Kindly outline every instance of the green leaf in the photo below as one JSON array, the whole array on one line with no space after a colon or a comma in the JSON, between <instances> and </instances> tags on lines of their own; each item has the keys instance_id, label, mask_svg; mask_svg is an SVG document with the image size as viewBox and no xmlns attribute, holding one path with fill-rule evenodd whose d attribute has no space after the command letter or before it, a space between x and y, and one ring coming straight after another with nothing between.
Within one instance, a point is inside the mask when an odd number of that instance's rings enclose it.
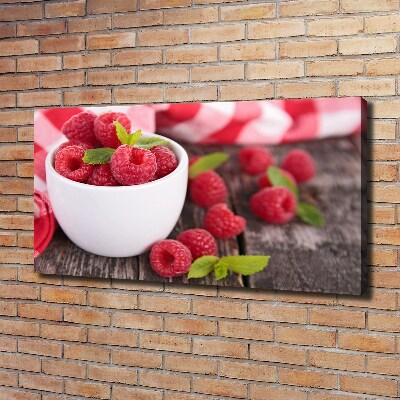
<instances>
[{"instance_id":1,"label":"green leaf","mask_svg":"<svg viewBox=\"0 0 400 400\"><path fill-rule=\"evenodd\" d=\"M323 227L325 224L325 220L323 214L314 206L310 204L299 202L298 205L297 211L297 215L302 221L307 223L308 224L319 227Z\"/></svg>"},{"instance_id":2,"label":"green leaf","mask_svg":"<svg viewBox=\"0 0 400 400\"><path fill-rule=\"evenodd\" d=\"M274 166L270 166L267 171L267 175L273 187L279 186L280 187L284 187L292 191L296 198L298 197L298 189L296 185L286 176L284 175L280 169Z\"/></svg>"},{"instance_id":3,"label":"green leaf","mask_svg":"<svg viewBox=\"0 0 400 400\"><path fill-rule=\"evenodd\" d=\"M108 164L110 161L111 157L115 151L117 149L109 148L98 148L96 149L92 149L86 150L83 159L82 157L83 162L87 163L88 164Z\"/></svg>"},{"instance_id":4,"label":"green leaf","mask_svg":"<svg viewBox=\"0 0 400 400\"><path fill-rule=\"evenodd\" d=\"M189 179L193 179L202 173L215 169L223 163L229 158L229 154L221 152L215 152L202 157L190 166L189 171Z\"/></svg>"},{"instance_id":5,"label":"green leaf","mask_svg":"<svg viewBox=\"0 0 400 400\"><path fill-rule=\"evenodd\" d=\"M212 256L203 256L194 261L191 266L188 273L188 279L197 278L201 278L206 276L212 272L214 268L214 265L218 263L219 259L218 257Z\"/></svg>"},{"instance_id":6,"label":"green leaf","mask_svg":"<svg viewBox=\"0 0 400 400\"><path fill-rule=\"evenodd\" d=\"M127 144L131 146L135 145L141 138L142 137L142 133L140 129L128 135L129 136Z\"/></svg>"},{"instance_id":7,"label":"green leaf","mask_svg":"<svg viewBox=\"0 0 400 400\"><path fill-rule=\"evenodd\" d=\"M137 141L141 138L142 134L140 129L135 132L131 134L129 134L126 130L124 126L117 121L114 121L113 124L115 125L116 129L116 133L119 140L122 144L133 146Z\"/></svg>"},{"instance_id":8,"label":"green leaf","mask_svg":"<svg viewBox=\"0 0 400 400\"><path fill-rule=\"evenodd\" d=\"M220 261L214 266L214 272L215 280L219 280L223 279L227 276L228 272L228 267L227 263Z\"/></svg>"},{"instance_id":9,"label":"green leaf","mask_svg":"<svg viewBox=\"0 0 400 400\"><path fill-rule=\"evenodd\" d=\"M243 255L239 256L229 256L221 258L221 262L228 264L228 269L242 275L251 275L264 269L268 264L270 256L250 256Z\"/></svg>"},{"instance_id":10,"label":"green leaf","mask_svg":"<svg viewBox=\"0 0 400 400\"><path fill-rule=\"evenodd\" d=\"M166 140L161 138L155 137L149 137L145 138L141 138L136 142L135 146L146 149L150 149L156 146L166 145L170 142Z\"/></svg>"}]
</instances>

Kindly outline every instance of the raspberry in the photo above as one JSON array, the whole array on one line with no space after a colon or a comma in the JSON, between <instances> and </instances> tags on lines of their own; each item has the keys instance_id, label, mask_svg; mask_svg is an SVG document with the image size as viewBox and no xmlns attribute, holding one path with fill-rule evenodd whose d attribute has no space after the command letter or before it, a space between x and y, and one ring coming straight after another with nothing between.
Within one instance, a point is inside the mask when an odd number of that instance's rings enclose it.
<instances>
[{"instance_id":1,"label":"raspberry","mask_svg":"<svg viewBox=\"0 0 400 400\"><path fill-rule=\"evenodd\" d=\"M86 183L91 185L102 186L119 186L119 184L112 174L111 169L109 164L101 164L99 165L94 165L93 171Z\"/></svg>"},{"instance_id":2,"label":"raspberry","mask_svg":"<svg viewBox=\"0 0 400 400\"><path fill-rule=\"evenodd\" d=\"M188 272L192 262L192 256L189 249L177 240L166 239L157 243L152 248L150 254L150 264L154 271L159 275L163 277L175 277L180 276Z\"/></svg>"},{"instance_id":3,"label":"raspberry","mask_svg":"<svg viewBox=\"0 0 400 400\"><path fill-rule=\"evenodd\" d=\"M115 179L120 183L124 185L136 185L146 183L153 180L157 169L156 158L154 154L149 150L137 148L127 145L121 145L116 150L112 156L110 162L111 171Z\"/></svg>"},{"instance_id":4,"label":"raspberry","mask_svg":"<svg viewBox=\"0 0 400 400\"><path fill-rule=\"evenodd\" d=\"M242 170L252 175L256 175L260 173L265 171L270 166L274 164L274 160L272 156L269 151L262 147L254 146L243 148L239 153L239 162Z\"/></svg>"},{"instance_id":5,"label":"raspberry","mask_svg":"<svg viewBox=\"0 0 400 400\"><path fill-rule=\"evenodd\" d=\"M58 153L54 163L55 170L61 175L71 180L79 182L84 182L88 179L91 174L93 170L93 165L84 163L82 160L85 152L85 149L79 146L69 146L64 148Z\"/></svg>"},{"instance_id":6,"label":"raspberry","mask_svg":"<svg viewBox=\"0 0 400 400\"><path fill-rule=\"evenodd\" d=\"M266 173L264 173L260 175L258 179L258 187L261 189L267 187L271 187L271 184L269 179ZM295 186L297 185L296 181L292 175L287 171L280 169L280 172L290 180Z\"/></svg>"},{"instance_id":7,"label":"raspberry","mask_svg":"<svg viewBox=\"0 0 400 400\"><path fill-rule=\"evenodd\" d=\"M293 149L287 154L282 163L282 168L289 172L293 175L297 182L304 182L309 180L314 177L316 172L315 163L313 159L310 154L306 151L299 149Z\"/></svg>"},{"instance_id":8,"label":"raspberry","mask_svg":"<svg viewBox=\"0 0 400 400\"><path fill-rule=\"evenodd\" d=\"M192 180L189 188L189 192L191 200L196 204L202 207L208 208L218 203L224 202L227 196L227 188L223 179L214 171L209 171L199 175L194 179Z\"/></svg>"},{"instance_id":9,"label":"raspberry","mask_svg":"<svg viewBox=\"0 0 400 400\"><path fill-rule=\"evenodd\" d=\"M161 178L169 174L177 168L178 162L175 155L171 150L166 147L162 146L157 146L153 148L152 147L151 152L156 156L157 169L155 177L157 179Z\"/></svg>"},{"instance_id":10,"label":"raspberry","mask_svg":"<svg viewBox=\"0 0 400 400\"><path fill-rule=\"evenodd\" d=\"M270 188L265 188L253 195L250 200L250 208L254 215L262 219L267 222L279 224L285 223L293 219L296 214L297 206L296 198L290 190L284 187L268 187Z\"/></svg>"},{"instance_id":11,"label":"raspberry","mask_svg":"<svg viewBox=\"0 0 400 400\"><path fill-rule=\"evenodd\" d=\"M211 207L207 212L204 219L204 225L205 229L209 231L212 235L218 238L224 239L236 236L241 233L245 229L246 221L243 217L234 215L234 214L228 207L225 203L220 203Z\"/></svg>"},{"instance_id":12,"label":"raspberry","mask_svg":"<svg viewBox=\"0 0 400 400\"><path fill-rule=\"evenodd\" d=\"M194 260L201 257L205 255L216 255L217 251L217 244L213 236L207 231L203 229L190 229L181 233L176 239L190 249L190 251Z\"/></svg>"},{"instance_id":13,"label":"raspberry","mask_svg":"<svg viewBox=\"0 0 400 400\"><path fill-rule=\"evenodd\" d=\"M66 147L71 146L78 146L84 148L85 150L94 148L92 146L86 143L74 140L70 140L60 145L54 154L54 161L56 158L60 151Z\"/></svg>"},{"instance_id":14,"label":"raspberry","mask_svg":"<svg viewBox=\"0 0 400 400\"><path fill-rule=\"evenodd\" d=\"M116 148L121 145L121 144L116 134L116 128L113 122L117 121L123 125L125 129L129 132L131 127L130 121L126 114L117 112L111 112L100 115L96 118L94 122L94 130L95 136L100 143L105 147Z\"/></svg>"},{"instance_id":15,"label":"raspberry","mask_svg":"<svg viewBox=\"0 0 400 400\"><path fill-rule=\"evenodd\" d=\"M68 139L76 141L83 142L93 145L96 143L96 138L94 132L94 122L97 116L93 112L89 111L84 111L73 116L62 125L61 131Z\"/></svg>"}]
</instances>

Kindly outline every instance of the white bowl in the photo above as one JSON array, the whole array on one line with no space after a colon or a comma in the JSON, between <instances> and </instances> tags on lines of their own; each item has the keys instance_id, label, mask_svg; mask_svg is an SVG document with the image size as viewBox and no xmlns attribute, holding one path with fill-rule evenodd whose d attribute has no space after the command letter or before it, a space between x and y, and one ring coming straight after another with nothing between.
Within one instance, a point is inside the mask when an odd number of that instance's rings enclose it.
<instances>
[{"instance_id":1,"label":"white bowl","mask_svg":"<svg viewBox=\"0 0 400 400\"><path fill-rule=\"evenodd\" d=\"M131 186L107 187L95 186L77 182L67 179L56 172L53 166L53 156L58 146L51 150L48 154L45 162L47 187L50 201L57 221L69 239L84 250L98 255L112 257L127 257L139 255L148 250L155 242L165 239L170 233L179 219L185 199L188 179L188 154L178 143L166 138L170 142L170 147L177 157L178 161L178 166L172 173L162 178L146 184Z\"/></svg>"}]
</instances>

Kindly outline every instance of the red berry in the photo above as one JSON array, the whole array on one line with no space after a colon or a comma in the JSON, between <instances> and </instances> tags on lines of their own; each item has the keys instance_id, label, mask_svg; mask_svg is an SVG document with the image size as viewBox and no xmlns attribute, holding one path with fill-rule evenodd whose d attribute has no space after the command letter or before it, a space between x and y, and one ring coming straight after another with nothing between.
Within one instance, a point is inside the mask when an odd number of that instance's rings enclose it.
<instances>
[{"instance_id":1,"label":"red berry","mask_svg":"<svg viewBox=\"0 0 400 400\"><path fill-rule=\"evenodd\" d=\"M258 179L258 187L261 189L265 187L271 187L271 183L268 177L266 172L262 174L261 174ZM280 169L281 174L287 177L293 184L293 185L297 186L296 180L294 178L289 172L284 170Z\"/></svg>"},{"instance_id":2,"label":"red berry","mask_svg":"<svg viewBox=\"0 0 400 400\"><path fill-rule=\"evenodd\" d=\"M190 229L181 233L177 238L177 240L185 245L190 251L194 260L203 256L207 255L211 255L213 256L217 254L217 244L213 236L207 231L203 229Z\"/></svg>"},{"instance_id":3,"label":"red berry","mask_svg":"<svg viewBox=\"0 0 400 400\"><path fill-rule=\"evenodd\" d=\"M250 208L254 215L262 219L267 222L279 224L288 222L296 216L297 204L295 196L290 190L284 187L271 187L269 188L265 188L253 195L250 200Z\"/></svg>"},{"instance_id":4,"label":"red berry","mask_svg":"<svg viewBox=\"0 0 400 400\"><path fill-rule=\"evenodd\" d=\"M118 121L122 125L123 125L127 132L129 132L131 128L131 124L129 119L126 114L118 112L110 112L101 115L96 118L94 122L94 132L97 139L104 147L116 148L121 145L121 143L118 138L116 134L116 128L113 122Z\"/></svg>"},{"instance_id":5,"label":"red berry","mask_svg":"<svg viewBox=\"0 0 400 400\"><path fill-rule=\"evenodd\" d=\"M309 180L315 176L316 170L315 163L313 159L310 154L306 151L299 149L293 149L287 154L282 163L282 168L289 172L293 175L297 182L304 182Z\"/></svg>"},{"instance_id":6,"label":"red berry","mask_svg":"<svg viewBox=\"0 0 400 400\"><path fill-rule=\"evenodd\" d=\"M246 221L243 217L235 215L228 207L225 203L220 203L211 207L207 212L204 218L204 225L205 229L209 231L212 235L218 238L224 239L239 235L245 229Z\"/></svg>"},{"instance_id":7,"label":"red berry","mask_svg":"<svg viewBox=\"0 0 400 400\"><path fill-rule=\"evenodd\" d=\"M228 193L226 185L223 179L214 171L209 171L199 175L192 180L189 188L189 192L191 200L196 204L202 207L208 208L215 204L220 203L225 201Z\"/></svg>"},{"instance_id":8,"label":"red berry","mask_svg":"<svg viewBox=\"0 0 400 400\"><path fill-rule=\"evenodd\" d=\"M88 179L91 174L93 170L93 165L84 163L82 160L85 152L85 149L79 146L69 146L62 149L57 155L54 161L54 166L56 171L61 175L71 180L79 182L84 182Z\"/></svg>"},{"instance_id":9,"label":"red berry","mask_svg":"<svg viewBox=\"0 0 400 400\"><path fill-rule=\"evenodd\" d=\"M163 277L175 277L180 276L188 272L192 262L192 256L189 249L177 240L166 239L157 243L152 248L150 254L150 264L154 271L159 275Z\"/></svg>"},{"instance_id":10,"label":"red berry","mask_svg":"<svg viewBox=\"0 0 400 400\"><path fill-rule=\"evenodd\" d=\"M157 179L161 178L169 174L176 169L178 163L177 159L175 155L171 150L164 146L157 146L153 148L152 147L151 152L156 156L157 169L155 177Z\"/></svg>"},{"instance_id":11,"label":"red berry","mask_svg":"<svg viewBox=\"0 0 400 400\"><path fill-rule=\"evenodd\" d=\"M116 150L112 156L110 162L111 171L115 179L120 183L124 185L136 185L146 183L153 180L157 169L156 158L154 154L149 150L134 147L127 145L121 145Z\"/></svg>"},{"instance_id":12,"label":"red berry","mask_svg":"<svg viewBox=\"0 0 400 400\"><path fill-rule=\"evenodd\" d=\"M101 164L99 165L94 165L93 171L86 183L91 185L102 186L119 186L119 184L112 174L111 169L109 164Z\"/></svg>"},{"instance_id":13,"label":"red berry","mask_svg":"<svg viewBox=\"0 0 400 400\"><path fill-rule=\"evenodd\" d=\"M60 151L66 147L71 146L78 146L84 148L85 150L94 148L92 146L86 143L74 140L70 140L60 145L54 154L54 160L55 160Z\"/></svg>"},{"instance_id":14,"label":"red berry","mask_svg":"<svg viewBox=\"0 0 400 400\"><path fill-rule=\"evenodd\" d=\"M239 162L242 170L252 175L256 175L262 172L266 171L266 169L274 164L274 160L272 156L269 151L262 147L256 146L252 146L243 148L239 153Z\"/></svg>"},{"instance_id":15,"label":"red berry","mask_svg":"<svg viewBox=\"0 0 400 400\"><path fill-rule=\"evenodd\" d=\"M73 116L62 125L61 132L69 139L75 141L84 142L93 145L96 143L96 140L94 132L94 122L96 118L96 114L90 111L84 111Z\"/></svg>"}]
</instances>

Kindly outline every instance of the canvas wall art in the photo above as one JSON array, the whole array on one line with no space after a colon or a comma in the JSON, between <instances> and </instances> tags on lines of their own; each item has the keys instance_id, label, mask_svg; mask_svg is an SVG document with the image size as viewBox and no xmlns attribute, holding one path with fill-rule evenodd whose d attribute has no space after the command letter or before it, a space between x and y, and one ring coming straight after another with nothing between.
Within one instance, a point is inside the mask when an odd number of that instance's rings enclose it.
<instances>
[{"instance_id":1,"label":"canvas wall art","mask_svg":"<svg viewBox=\"0 0 400 400\"><path fill-rule=\"evenodd\" d=\"M366 173L365 168L366 102L358 97L348 98L220 102L36 109L34 122L35 210L34 236L35 254L36 273L162 282L331 293L361 294L365 285L366 242Z\"/></svg>"}]
</instances>

